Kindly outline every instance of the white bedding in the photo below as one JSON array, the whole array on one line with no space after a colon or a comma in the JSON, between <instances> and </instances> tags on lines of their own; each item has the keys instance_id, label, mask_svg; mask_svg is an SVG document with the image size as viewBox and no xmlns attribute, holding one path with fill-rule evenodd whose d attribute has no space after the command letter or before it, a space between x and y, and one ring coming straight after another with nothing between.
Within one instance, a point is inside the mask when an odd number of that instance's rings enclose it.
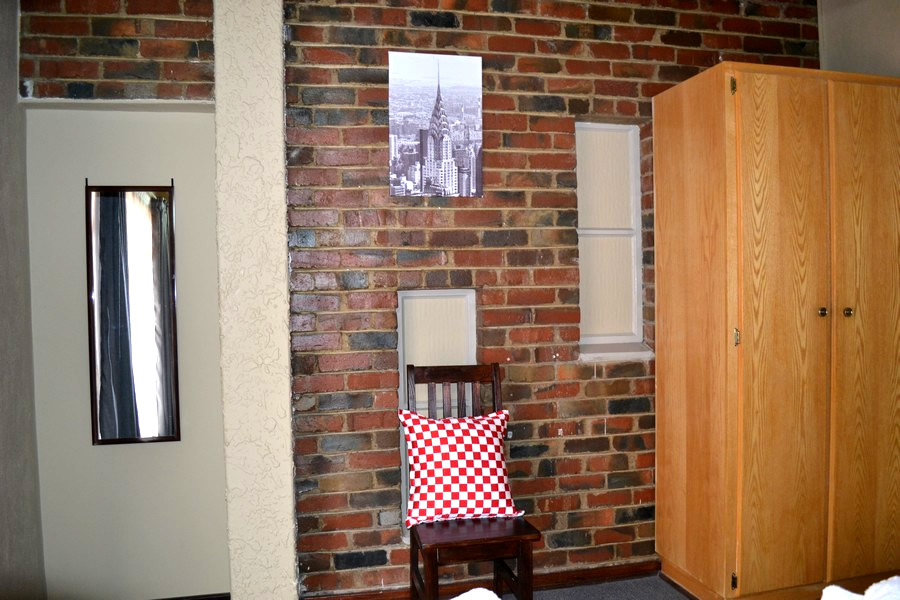
<instances>
[{"instance_id":1,"label":"white bedding","mask_svg":"<svg viewBox=\"0 0 900 600\"><path fill-rule=\"evenodd\" d=\"M491 591L484 588L475 588L464 593L454 598L453 600L501 600L498 596Z\"/></svg>"},{"instance_id":2,"label":"white bedding","mask_svg":"<svg viewBox=\"0 0 900 600\"><path fill-rule=\"evenodd\" d=\"M823 600L900 600L900 576L895 576L874 584L869 587L863 595L850 592L838 586L834 585L829 586L824 589L821 598Z\"/></svg>"}]
</instances>

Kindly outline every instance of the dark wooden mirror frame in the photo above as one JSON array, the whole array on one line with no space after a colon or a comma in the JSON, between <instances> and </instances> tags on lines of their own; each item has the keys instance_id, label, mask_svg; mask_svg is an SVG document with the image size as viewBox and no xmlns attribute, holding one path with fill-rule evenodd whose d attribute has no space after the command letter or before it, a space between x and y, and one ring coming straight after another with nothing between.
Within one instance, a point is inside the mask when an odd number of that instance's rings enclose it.
<instances>
[{"instance_id":1,"label":"dark wooden mirror frame","mask_svg":"<svg viewBox=\"0 0 900 600\"><path fill-rule=\"evenodd\" d=\"M90 394L92 441L94 445L180 441L180 415L177 358L176 296L174 229L174 180L167 186L92 186L85 179L86 250L87 297L88 305ZM98 242L95 250L95 234L99 238L99 232L94 231L95 216L92 198L94 194L121 194L123 202L127 192L145 192L162 195L167 206L166 216L161 217L167 231L163 248L168 254L168 275L165 282L165 289L161 290L169 299L167 324L171 333L163 343L168 354L168 378L167 384L168 394L162 400L167 402L170 418L164 435L102 437L99 411L101 385L97 378L101 368L99 360L101 342L96 328L101 326L98 319L99 290L95 288L95 252L100 250ZM129 355L132 377L134 373L133 361Z\"/></svg>"}]
</instances>

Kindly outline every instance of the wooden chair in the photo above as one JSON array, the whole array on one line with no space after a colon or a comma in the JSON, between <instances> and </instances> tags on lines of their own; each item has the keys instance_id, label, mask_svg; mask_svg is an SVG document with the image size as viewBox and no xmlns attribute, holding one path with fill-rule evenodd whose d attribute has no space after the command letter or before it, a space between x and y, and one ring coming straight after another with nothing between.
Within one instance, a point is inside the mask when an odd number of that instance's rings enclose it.
<instances>
[{"instance_id":1,"label":"wooden chair","mask_svg":"<svg viewBox=\"0 0 900 600\"><path fill-rule=\"evenodd\" d=\"M532 563L532 544L541 538L541 533L522 517L499 517L421 523L410 528L410 592L413 599L438 600L438 566L467 562L489 560L493 561L493 592L501 597L504 582L519 600L533 600ZM501 409L500 379L498 363L488 365L418 367L407 365L407 393L409 410L416 413L416 384L428 384L428 418L438 418L436 384L442 384L442 418L451 416L452 402L451 389L456 386L458 417L466 417L466 385L470 386L473 416ZM492 402L482 411L482 387L490 385ZM516 573L506 564L506 559L516 559ZM424 571L424 578L419 569L419 556L421 552Z\"/></svg>"}]
</instances>

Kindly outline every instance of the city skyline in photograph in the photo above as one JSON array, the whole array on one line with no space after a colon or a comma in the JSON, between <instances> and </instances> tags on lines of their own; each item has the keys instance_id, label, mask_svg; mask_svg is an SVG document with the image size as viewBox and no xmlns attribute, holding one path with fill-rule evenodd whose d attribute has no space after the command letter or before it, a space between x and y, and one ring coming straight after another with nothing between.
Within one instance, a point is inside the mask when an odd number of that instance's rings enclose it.
<instances>
[{"instance_id":1,"label":"city skyline in photograph","mask_svg":"<svg viewBox=\"0 0 900 600\"><path fill-rule=\"evenodd\" d=\"M483 195L482 174L482 91L481 58L428 54L389 52L389 150L390 192L391 196L416 196L479 197Z\"/></svg>"}]
</instances>

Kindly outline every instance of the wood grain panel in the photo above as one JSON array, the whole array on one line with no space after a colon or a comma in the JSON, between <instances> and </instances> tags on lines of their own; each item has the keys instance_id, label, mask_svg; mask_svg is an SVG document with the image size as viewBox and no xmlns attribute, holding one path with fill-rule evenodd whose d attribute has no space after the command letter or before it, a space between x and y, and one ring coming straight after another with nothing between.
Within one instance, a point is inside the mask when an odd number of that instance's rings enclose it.
<instances>
[{"instance_id":1,"label":"wood grain panel","mask_svg":"<svg viewBox=\"0 0 900 600\"><path fill-rule=\"evenodd\" d=\"M655 189L657 322L657 550L669 566L672 578L678 581L678 573L690 573L692 578L716 593L724 595L730 570L734 526L727 516L734 499L727 469L729 448L727 373L730 353L727 292L727 243L735 225L727 222L728 206L734 199L727 131L727 83L720 69L699 74L690 84L674 88L654 98Z\"/></svg>"},{"instance_id":2,"label":"wood grain panel","mask_svg":"<svg viewBox=\"0 0 900 600\"><path fill-rule=\"evenodd\" d=\"M740 593L744 595L821 581L824 576L826 518L828 346L830 317L818 317L817 308L828 305L829 291L825 153L827 146L826 84L823 80L749 73L737 73L737 97L742 249L742 383L738 554Z\"/></svg>"},{"instance_id":3,"label":"wood grain panel","mask_svg":"<svg viewBox=\"0 0 900 600\"><path fill-rule=\"evenodd\" d=\"M832 464L830 500L831 511L828 576L830 580L900 569L900 88L852 83L831 83L830 90L833 220L835 330L831 434ZM854 308L853 317L842 316L844 307Z\"/></svg>"}]
</instances>

